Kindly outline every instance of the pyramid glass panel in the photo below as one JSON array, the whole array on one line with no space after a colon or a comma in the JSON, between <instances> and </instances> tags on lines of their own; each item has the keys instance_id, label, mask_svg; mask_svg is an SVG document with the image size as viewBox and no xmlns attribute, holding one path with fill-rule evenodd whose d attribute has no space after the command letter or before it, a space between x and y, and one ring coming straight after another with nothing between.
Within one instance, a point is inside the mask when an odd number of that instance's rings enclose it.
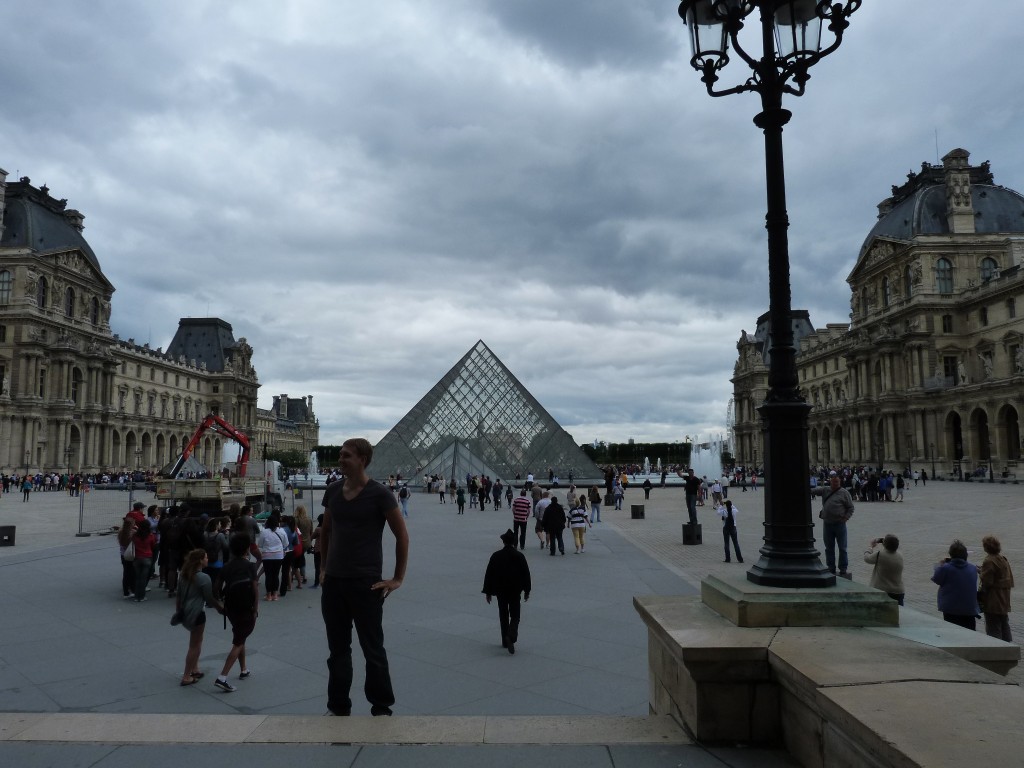
<instances>
[{"instance_id":1,"label":"pyramid glass panel","mask_svg":"<svg viewBox=\"0 0 1024 768\"><path fill-rule=\"evenodd\" d=\"M482 341L478 342L400 421L376 446L370 471L375 478L396 474L415 482L425 474L435 474L463 482L466 475L485 475L508 482L518 474L523 478L531 471L540 479L546 478L549 468L565 481L571 474L576 480L602 478L600 470Z\"/></svg>"}]
</instances>

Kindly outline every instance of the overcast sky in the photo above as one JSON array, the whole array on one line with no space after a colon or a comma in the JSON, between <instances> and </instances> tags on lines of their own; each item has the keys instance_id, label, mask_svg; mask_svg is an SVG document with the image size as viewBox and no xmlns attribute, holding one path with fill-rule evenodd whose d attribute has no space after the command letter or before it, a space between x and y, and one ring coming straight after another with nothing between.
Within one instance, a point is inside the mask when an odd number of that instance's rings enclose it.
<instances>
[{"instance_id":1,"label":"overcast sky","mask_svg":"<svg viewBox=\"0 0 1024 768\"><path fill-rule=\"evenodd\" d=\"M381 438L478 339L483 340L578 442L704 438L724 430L738 336L767 309L763 136L750 121L760 108L752 93L712 100L690 65L686 30L671 0L199 1L70 0L2 4L0 167L43 185L85 214L85 234L115 288L111 325L122 337L166 348L181 316L222 318L253 345L264 409L275 394L314 395L323 444L355 435ZM957 146L972 152L972 162L991 160L996 183L1024 191L1021 0L989 0L981 12L954 0L864 0L839 50L814 68L806 96L785 102L795 115L785 132L794 307L809 309L814 325L849 321L848 275L890 186ZM722 75L729 85L748 76L738 56Z\"/></svg>"}]
</instances>

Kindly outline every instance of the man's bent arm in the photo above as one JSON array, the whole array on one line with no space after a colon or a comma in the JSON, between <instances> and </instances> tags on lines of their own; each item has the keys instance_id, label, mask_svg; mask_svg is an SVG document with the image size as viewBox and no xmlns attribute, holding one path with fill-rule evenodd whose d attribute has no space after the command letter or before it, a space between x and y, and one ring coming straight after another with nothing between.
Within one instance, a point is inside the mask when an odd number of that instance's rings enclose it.
<instances>
[{"instance_id":1,"label":"man's bent arm","mask_svg":"<svg viewBox=\"0 0 1024 768\"><path fill-rule=\"evenodd\" d=\"M404 580L406 572L408 558L409 536L401 511L398 507L393 507L386 515L387 522L395 538L395 569L393 578L379 582L373 585L372 589L384 589L384 597L400 587Z\"/></svg>"}]
</instances>

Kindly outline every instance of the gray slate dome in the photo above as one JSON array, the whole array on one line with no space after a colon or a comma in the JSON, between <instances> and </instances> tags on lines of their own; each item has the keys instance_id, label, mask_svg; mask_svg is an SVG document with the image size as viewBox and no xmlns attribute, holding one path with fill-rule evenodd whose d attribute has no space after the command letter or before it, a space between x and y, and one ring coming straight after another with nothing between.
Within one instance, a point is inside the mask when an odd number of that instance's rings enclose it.
<instances>
[{"instance_id":1,"label":"gray slate dome","mask_svg":"<svg viewBox=\"0 0 1024 768\"><path fill-rule=\"evenodd\" d=\"M45 186L39 189L33 188L27 176L16 182L7 182L2 236L0 240L0 247L28 248L38 252L48 252L75 249L81 252L98 273L102 273L97 257L82 234L81 227L84 216L72 209L66 209L66 201L53 199Z\"/></svg>"},{"instance_id":2,"label":"gray slate dome","mask_svg":"<svg viewBox=\"0 0 1024 768\"><path fill-rule=\"evenodd\" d=\"M908 241L920 235L951 235L947 205L947 176L953 161L961 161L961 165L953 170L968 174L970 181L970 197L973 210L974 229L976 234L1024 234L1024 196L1014 190L995 184L987 162L977 166L968 166L966 150L955 150L944 158L945 165L934 165L923 163L920 173L909 173L906 184L892 187L892 196L879 205L879 219L866 238L862 250L879 236Z\"/></svg>"}]
</instances>

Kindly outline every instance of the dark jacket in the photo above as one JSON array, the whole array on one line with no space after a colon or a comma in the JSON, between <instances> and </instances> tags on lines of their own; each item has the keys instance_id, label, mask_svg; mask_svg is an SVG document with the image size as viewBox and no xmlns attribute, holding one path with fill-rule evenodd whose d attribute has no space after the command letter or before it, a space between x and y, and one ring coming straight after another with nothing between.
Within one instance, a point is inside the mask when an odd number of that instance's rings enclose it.
<instances>
[{"instance_id":1,"label":"dark jacket","mask_svg":"<svg viewBox=\"0 0 1024 768\"><path fill-rule=\"evenodd\" d=\"M938 610L943 613L960 616L975 616L980 613L977 599L978 573L976 566L962 559L955 558L936 566L931 580L939 586L937 598Z\"/></svg>"},{"instance_id":2,"label":"dark jacket","mask_svg":"<svg viewBox=\"0 0 1024 768\"><path fill-rule=\"evenodd\" d=\"M564 509L557 500L553 499L544 512L543 523L545 532L556 534L561 531L566 527L566 515Z\"/></svg>"},{"instance_id":3,"label":"dark jacket","mask_svg":"<svg viewBox=\"0 0 1024 768\"><path fill-rule=\"evenodd\" d=\"M507 545L502 549L494 552L490 558L485 574L482 592L488 596L496 596L510 598L518 598L522 591L528 596L531 590L531 576L528 564L524 555L515 549L513 545Z\"/></svg>"},{"instance_id":4,"label":"dark jacket","mask_svg":"<svg viewBox=\"0 0 1024 768\"><path fill-rule=\"evenodd\" d=\"M1010 611L1010 591L1014 586L1012 571L1006 557L1001 554L987 554L980 571L981 590L982 594L981 607L984 613L999 615L1007 615Z\"/></svg>"}]
</instances>

